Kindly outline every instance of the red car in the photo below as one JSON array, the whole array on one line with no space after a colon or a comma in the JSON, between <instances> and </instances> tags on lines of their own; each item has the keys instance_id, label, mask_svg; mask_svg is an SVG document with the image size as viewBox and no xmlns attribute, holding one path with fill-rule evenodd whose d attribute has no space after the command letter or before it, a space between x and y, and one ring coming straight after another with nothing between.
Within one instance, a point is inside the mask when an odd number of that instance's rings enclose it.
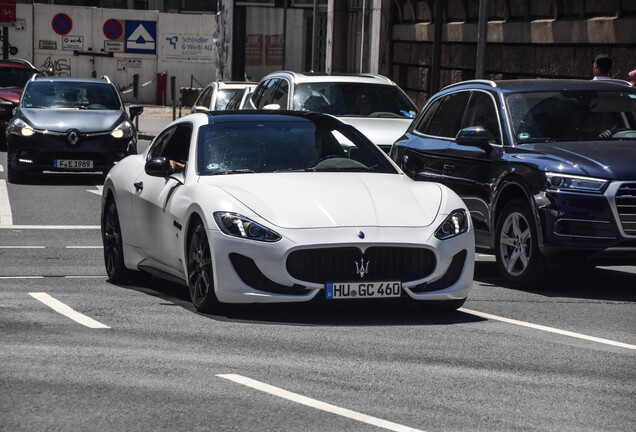
<instances>
[{"instance_id":1,"label":"red car","mask_svg":"<svg viewBox=\"0 0 636 432\"><path fill-rule=\"evenodd\" d=\"M0 148L6 148L6 143L5 128L12 115L13 108L18 104L23 88L30 77L39 72L32 64L25 60L19 59L10 59L8 60L0 60Z\"/></svg>"}]
</instances>

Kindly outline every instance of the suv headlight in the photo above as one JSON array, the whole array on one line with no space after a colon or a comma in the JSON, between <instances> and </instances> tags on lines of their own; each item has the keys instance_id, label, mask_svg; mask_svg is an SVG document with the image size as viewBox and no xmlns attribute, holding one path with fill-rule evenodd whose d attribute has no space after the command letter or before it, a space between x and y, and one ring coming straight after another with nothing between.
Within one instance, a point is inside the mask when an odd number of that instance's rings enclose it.
<instances>
[{"instance_id":1,"label":"suv headlight","mask_svg":"<svg viewBox=\"0 0 636 432\"><path fill-rule=\"evenodd\" d=\"M607 180L595 178L570 175L565 175L560 173L546 172L546 185L548 189L553 190L571 191L600 193L608 182Z\"/></svg>"},{"instance_id":2,"label":"suv headlight","mask_svg":"<svg viewBox=\"0 0 636 432\"><path fill-rule=\"evenodd\" d=\"M222 232L228 235L236 237L260 241L271 242L275 242L281 239L281 236L275 232L237 213L223 212L215 212L214 217L217 224Z\"/></svg>"},{"instance_id":3,"label":"suv headlight","mask_svg":"<svg viewBox=\"0 0 636 432\"><path fill-rule=\"evenodd\" d=\"M18 118L9 124L6 130L7 138L11 134L18 135L26 137L30 137L35 133L34 129L21 119Z\"/></svg>"},{"instance_id":4,"label":"suv headlight","mask_svg":"<svg viewBox=\"0 0 636 432\"><path fill-rule=\"evenodd\" d=\"M438 239L443 240L454 237L466 232L468 229L468 218L465 209L456 209L458 210L453 210L440 226L435 230L435 235Z\"/></svg>"},{"instance_id":5,"label":"suv headlight","mask_svg":"<svg viewBox=\"0 0 636 432\"><path fill-rule=\"evenodd\" d=\"M124 138L131 138L133 135L133 126L130 122L126 120L119 124L116 128L112 130L110 134L115 138L119 139Z\"/></svg>"}]
</instances>

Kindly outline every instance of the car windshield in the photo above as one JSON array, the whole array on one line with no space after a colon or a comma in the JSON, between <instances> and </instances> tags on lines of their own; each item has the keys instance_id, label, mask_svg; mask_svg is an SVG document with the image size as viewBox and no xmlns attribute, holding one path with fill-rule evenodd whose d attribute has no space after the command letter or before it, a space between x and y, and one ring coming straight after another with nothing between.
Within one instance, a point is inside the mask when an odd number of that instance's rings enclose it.
<instances>
[{"instance_id":1,"label":"car windshield","mask_svg":"<svg viewBox=\"0 0 636 432\"><path fill-rule=\"evenodd\" d=\"M198 171L200 175L232 174L241 173L266 173L286 171L313 172L318 171L397 173L395 169L380 150L353 128L327 121L302 119L284 120L266 120L260 121L248 120L207 125L199 129L198 154Z\"/></svg>"},{"instance_id":2,"label":"car windshield","mask_svg":"<svg viewBox=\"0 0 636 432\"><path fill-rule=\"evenodd\" d=\"M217 94L217 98L214 110L225 110L227 106L229 101L231 100L234 95L242 91L244 89L238 88L234 89L227 89L219 90Z\"/></svg>"},{"instance_id":3,"label":"car windshield","mask_svg":"<svg viewBox=\"0 0 636 432\"><path fill-rule=\"evenodd\" d=\"M85 82L48 81L44 80L34 82L29 85L23 98L23 108L67 109L72 108L79 109L102 110L118 110L121 106L115 88L111 85L99 83Z\"/></svg>"},{"instance_id":4,"label":"car windshield","mask_svg":"<svg viewBox=\"0 0 636 432\"><path fill-rule=\"evenodd\" d=\"M517 144L557 141L578 141L624 139L636 139L636 90L629 89L623 92L611 91L571 91L518 93L509 95L505 98L512 124L513 133Z\"/></svg>"},{"instance_id":5,"label":"car windshield","mask_svg":"<svg viewBox=\"0 0 636 432\"><path fill-rule=\"evenodd\" d=\"M0 70L0 88L23 88L27 82L36 71L32 69L28 68L6 67L2 67Z\"/></svg>"},{"instance_id":6,"label":"car windshield","mask_svg":"<svg viewBox=\"0 0 636 432\"><path fill-rule=\"evenodd\" d=\"M298 110L320 112L340 116L375 117L402 118L414 118L417 113L417 108L413 103L397 86L376 84L341 82L322 82L320 83L305 83L296 85L294 97L294 109Z\"/></svg>"}]
</instances>

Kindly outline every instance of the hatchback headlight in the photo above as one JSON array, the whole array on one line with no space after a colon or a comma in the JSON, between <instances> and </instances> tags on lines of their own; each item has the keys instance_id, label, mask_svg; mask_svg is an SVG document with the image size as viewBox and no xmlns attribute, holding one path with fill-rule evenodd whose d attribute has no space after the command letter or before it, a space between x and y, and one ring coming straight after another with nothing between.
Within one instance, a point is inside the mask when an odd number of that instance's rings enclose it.
<instances>
[{"instance_id":1,"label":"hatchback headlight","mask_svg":"<svg viewBox=\"0 0 636 432\"><path fill-rule=\"evenodd\" d=\"M435 235L438 239L443 240L454 237L466 232L468 229L468 218L465 209L458 209L451 212L449 216L444 221L435 231Z\"/></svg>"},{"instance_id":2,"label":"hatchback headlight","mask_svg":"<svg viewBox=\"0 0 636 432\"><path fill-rule=\"evenodd\" d=\"M133 135L133 126L130 122L126 120L118 125L110 134L116 139L127 138L131 138Z\"/></svg>"},{"instance_id":3,"label":"hatchback headlight","mask_svg":"<svg viewBox=\"0 0 636 432\"><path fill-rule=\"evenodd\" d=\"M223 212L215 212L214 217L217 224L223 233L231 236L260 241L271 242L275 242L281 239L281 236L275 232L237 213Z\"/></svg>"},{"instance_id":4,"label":"hatchback headlight","mask_svg":"<svg viewBox=\"0 0 636 432\"><path fill-rule=\"evenodd\" d=\"M548 189L555 190L586 192L593 192L600 193L608 182L607 180L595 178L562 174L558 173L546 172L546 185Z\"/></svg>"},{"instance_id":5,"label":"hatchback headlight","mask_svg":"<svg viewBox=\"0 0 636 432\"><path fill-rule=\"evenodd\" d=\"M30 137L35 133L34 129L21 119L17 119L10 123L6 130L6 135L8 136L11 134L18 135L26 137Z\"/></svg>"}]
</instances>

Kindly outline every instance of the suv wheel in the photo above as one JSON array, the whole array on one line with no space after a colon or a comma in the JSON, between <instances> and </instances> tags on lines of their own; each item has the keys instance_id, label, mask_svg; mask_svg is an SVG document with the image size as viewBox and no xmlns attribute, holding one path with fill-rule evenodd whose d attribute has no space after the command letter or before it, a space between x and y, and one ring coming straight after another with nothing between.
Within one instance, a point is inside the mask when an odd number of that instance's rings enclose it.
<instances>
[{"instance_id":1,"label":"suv wheel","mask_svg":"<svg viewBox=\"0 0 636 432\"><path fill-rule=\"evenodd\" d=\"M536 228L530 209L525 201L518 199L507 204L497 222L495 236L495 253L498 269L503 278L512 286L520 288L535 288L545 278L547 268L546 261L539 248Z\"/></svg>"}]
</instances>

